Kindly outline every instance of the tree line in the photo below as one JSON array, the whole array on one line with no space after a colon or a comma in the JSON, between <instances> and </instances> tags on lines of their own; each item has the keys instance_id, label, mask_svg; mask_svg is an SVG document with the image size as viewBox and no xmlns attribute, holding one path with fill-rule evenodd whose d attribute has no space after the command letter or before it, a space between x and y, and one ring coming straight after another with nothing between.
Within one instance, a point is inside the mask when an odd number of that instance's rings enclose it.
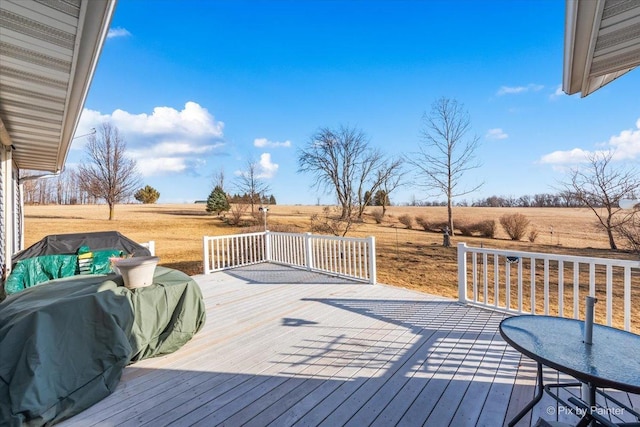
<instances>
[{"instance_id":1,"label":"tree line","mask_svg":"<svg viewBox=\"0 0 640 427\"><path fill-rule=\"evenodd\" d=\"M574 194L570 192L561 192L557 193L540 193L532 195L524 195L519 197L511 196L491 196L486 198L473 201L471 206L486 207L576 207L585 207L586 205Z\"/></svg>"}]
</instances>

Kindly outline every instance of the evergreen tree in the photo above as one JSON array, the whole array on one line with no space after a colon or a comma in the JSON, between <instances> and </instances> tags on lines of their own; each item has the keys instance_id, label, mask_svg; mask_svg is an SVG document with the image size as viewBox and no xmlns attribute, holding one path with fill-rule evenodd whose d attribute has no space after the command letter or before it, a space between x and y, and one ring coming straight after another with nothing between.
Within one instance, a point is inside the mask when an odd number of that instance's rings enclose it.
<instances>
[{"instance_id":1,"label":"evergreen tree","mask_svg":"<svg viewBox=\"0 0 640 427\"><path fill-rule=\"evenodd\" d=\"M207 202L206 211L212 213L210 212L215 212L219 216L221 212L230 210L230 205L228 201L227 196L223 190L220 186L216 186L212 191L208 197Z\"/></svg>"}]
</instances>

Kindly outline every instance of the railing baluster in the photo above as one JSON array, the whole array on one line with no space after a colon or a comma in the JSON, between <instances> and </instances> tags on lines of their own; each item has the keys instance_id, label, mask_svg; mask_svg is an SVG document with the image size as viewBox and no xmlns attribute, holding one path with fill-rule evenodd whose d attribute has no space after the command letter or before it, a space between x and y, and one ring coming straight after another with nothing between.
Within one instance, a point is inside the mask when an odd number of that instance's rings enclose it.
<instances>
[{"instance_id":1,"label":"railing baluster","mask_svg":"<svg viewBox=\"0 0 640 427\"><path fill-rule=\"evenodd\" d=\"M531 256L530 261L530 269L531 267L530 276L531 276L530 283L530 312L535 315L536 309L536 265L535 258Z\"/></svg>"},{"instance_id":2,"label":"railing baluster","mask_svg":"<svg viewBox=\"0 0 640 427\"><path fill-rule=\"evenodd\" d=\"M487 304L488 300L488 254L484 252L482 261L483 265L483 303Z\"/></svg>"},{"instance_id":3,"label":"railing baluster","mask_svg":"<svg viewBox=\"0 0 640 427\"><path fill-rule=\"evenodd\" d=\"M575 320L579 318L579 274L580 264L578 261L574 261L573 266L573 316Z\"/></svg>"},{"instance_id":4,"label":"railing baluster","mask_svg":"<svg viewBox=\"0 0 640 427\"><path fill-rule=\"evenodd\" d=\"M613 287L613 266L607 264L606 269L606 322L607 326L612 326L612 319Z\"/></svg>"},{"instance_id":5,"label":"railing baluster","mask_svg":"<svg viewBox=\"0 0 640 427\"><path fill-rule=\"evenodd\" d=\"M520 258L518 258L517 275L517 283L518 289L517 287L518 299L518 312L522 314L523 306L523 281L522 266L523 260Z\"/></svg>"},{"instance_id":6,"label":"railing baluster","mask_svg":"<svg viewBox=\"0 0 640 427\"><path fill-rule=\"evenodd\" d=\"M623 295L624 301L623 305L624 317L624 330L629 331L631 330L631 267L625 265L624 270L624 284Z\"/></svg>"},{"instance_id":7,"label":"railing baluster","mask_svg":"<svg viewBox=\"0 0 640 427\"><path fill-rule=\"evenodd\" d=\"M511 310L511 288L510 290L511 282L511 277L510 264L505 256L505 285L506 289L505 298L505 307L508 311Z\"/></svg>"},{"instance_id":8,"label":"railing baluster","mask_svg":"<svg viewBox=\"0 0 640 427\"><path fill-rule=\"evenodd\" d=\"M475 253L472 253L472 297L474 302L477 302L478 298L477 279L477 253L473 252Z\"/></svg>"},{"instance_id":9,"label":"railing baluster","mask_svg":"<svg viewBox=\"0 0 640 427\"><path fill-rule=\"evenodd\" d=\"M564 317L564 264L561 259L558 263L558 317Z\"/></svg>"},{"instance_id":10,"label":"railing baluster","mask_svg":"<svg viewBox=\"0 0 640 427\"><path fill-rule=\"evenodd\" d=\"M499 257L497 254L493 254L494 268L494 305L497 309L499 306L499 294L500 296L499 287Z\"/></svg>"},{"instance_id":11,"label":"railing baluster","mask_svg":"<svg viewBox=\"0 0 640 427\"><path fill-rule=\"evenodd\" d=\"M545 257L544 262L544 280L543 284L544 288L544 313L545 315L549 315L549 259Z\"/></svg>"}]
</instances>

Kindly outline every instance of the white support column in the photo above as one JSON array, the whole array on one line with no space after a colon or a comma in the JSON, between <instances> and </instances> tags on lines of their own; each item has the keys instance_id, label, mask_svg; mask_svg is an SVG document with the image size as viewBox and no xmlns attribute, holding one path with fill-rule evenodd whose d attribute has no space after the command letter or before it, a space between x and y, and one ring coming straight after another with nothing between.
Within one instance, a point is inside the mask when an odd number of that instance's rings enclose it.
<instances>
[{"instance_id":1,"label":"white support column","mask_svg":"<svg viewBox=\"0 0 640 427\"><path fill-rule=\"evenodd\" d=\"M10 274L12 265L13 246L14 224L14 210L13 202L14 198L13 185L13 173L12 150L10 146L2 146L0 156L0 160L2 163L2 187L0 191L2 191L2 218L0 218L3 224L3 240L2 251L4 255L4 265L2 266L7 277Z\"/></svg>"},{"instance_id":2,"label":"white support column","mask_svg":"<svg viewBox=\"0 0 640 427\"><path fill-rule=\"evenodd\" d=\"M467 302L466 294L467 288L467 274L466 251L467 246L466 243L458 243L457 248L458 274L458 287L459 301L463 303Z\"/></svg>"},{"instance_id":3,"label":"white support column","mask_svg":"<svg viewBox=\"0 0 640 427\"><path fill-rule=\"evenodd\" d=\"M19 231L20 241L19 250L25 249L25 238L24 215L24 185L18 181L17 183L18 187L18 191L19 199L18 204L19 202L21 207L20 212L20 227Z\"/></svg>"},{"instance_id":4,"label":"white support column","mask_svg":"<svg viewBox=\"0 0 640 427\"><path fill-rule=\"evenodd\" d=\"M266 262L271 262L272 260L272 233L269 231L265 231L264 235L265 241L265 252Z\"/></svg>"},{"instance_id":5,"label":"white support column","mask_svg":"<svg viewBox=\"0 0 640 427\"><path fill-rule=\"evenodd\" d=\"M304 239L305 257L306 257L305 264L308 271L309 271L315 268L314 261L311 239L312 235L309 231L304 235Z\"/></svg>"},{"instance_id":6,"label":"white support column","mask_svg":"<svg viewBox=\"0 0 640 427\"><path fill-rule=\"evenodd\" d=\"M204 273L205 275L210 273L209 246L208 238L207 236L203 236L203 244L204 260L203 265L204 269Z\"/></svg>"},{"instance_id":7,"label":"white support column","mask_svg":"<svg viewBox=\"0 0 640 427\"><path fill-rule=\"evenodd\" d=\"M12 168L11 193L11 198L13 209L13 253L17 253L24 248L23 225L24 219L24 208L22 200L22 194L21 190L22 186L19 182L19 170L16 168Z\"/></svg>"},{"instance_id":8,"label":"white support column","mask_svg":"<svg viewBox=\"0 0 640 427\"><path fill-rule=\"evenodd\" d=\"M377 283L376 263L375 236L368 237L369 251L369 274L370 278L369 283L373 285Z\"/></svg>"}]
</instances>

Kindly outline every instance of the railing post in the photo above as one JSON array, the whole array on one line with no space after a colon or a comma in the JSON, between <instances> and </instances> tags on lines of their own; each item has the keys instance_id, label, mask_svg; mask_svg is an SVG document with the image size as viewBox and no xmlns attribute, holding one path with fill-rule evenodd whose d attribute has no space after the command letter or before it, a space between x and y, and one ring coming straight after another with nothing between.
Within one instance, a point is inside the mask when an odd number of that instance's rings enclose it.
<instances>
[{"instance_id":1,"label":"railing post","mask_svg":"<svg viewBox=\"0 0 640 427\"><path fill-rule=\"evenodd\" d=\"M207 236L204 236L203 239L204 259L204 264L203 262L204 270L204 274L209 274L209 251L207 239Z\"/></svg>"},{"instance_id":2,"label":"railing post","mask_svg":"<svg viewBox=\"0 0 640 427\"><path fill-rule=\"evenodd\" d=\"M458 269L458 293L459 301L463 303L467 302L466 294L467 286L467 275L466 252L467 247L466 243L458 243L457 247Z\"/></svg>"},{"instance_id":3,"label":"railing post","mask_svg":"<svg viewBox=\"0 0 640 427\"><path fill-rule=\"evenodd\" d=\"M265 254L266 262L271 262L272 258L272 246L271 237L272 235L270 231L266 231L264 232L265 240Z\"/></svg>"},{"instance_id":4,"label":"railing post","mask_svg":"<svg viewBox=\"0 0 640 427\"><path fill-rule=\"evenodd\" d=\"M375 238L374 236L367 237L369 249L369 283L373 285L377 284L376 261Z\"/></svg>"},{"instance_id":5,"label":"railing post","mask_svg":"<svg viewBox=\"0 0 640 427\"><path fill-rule=\"evenodd\" d=\"M311 241L312 237L312 233L308 232L304 236L304 241L305 263L306 266L309 271L315 268L314 263L312 247Z\"/></svg>"}]
</instances>

